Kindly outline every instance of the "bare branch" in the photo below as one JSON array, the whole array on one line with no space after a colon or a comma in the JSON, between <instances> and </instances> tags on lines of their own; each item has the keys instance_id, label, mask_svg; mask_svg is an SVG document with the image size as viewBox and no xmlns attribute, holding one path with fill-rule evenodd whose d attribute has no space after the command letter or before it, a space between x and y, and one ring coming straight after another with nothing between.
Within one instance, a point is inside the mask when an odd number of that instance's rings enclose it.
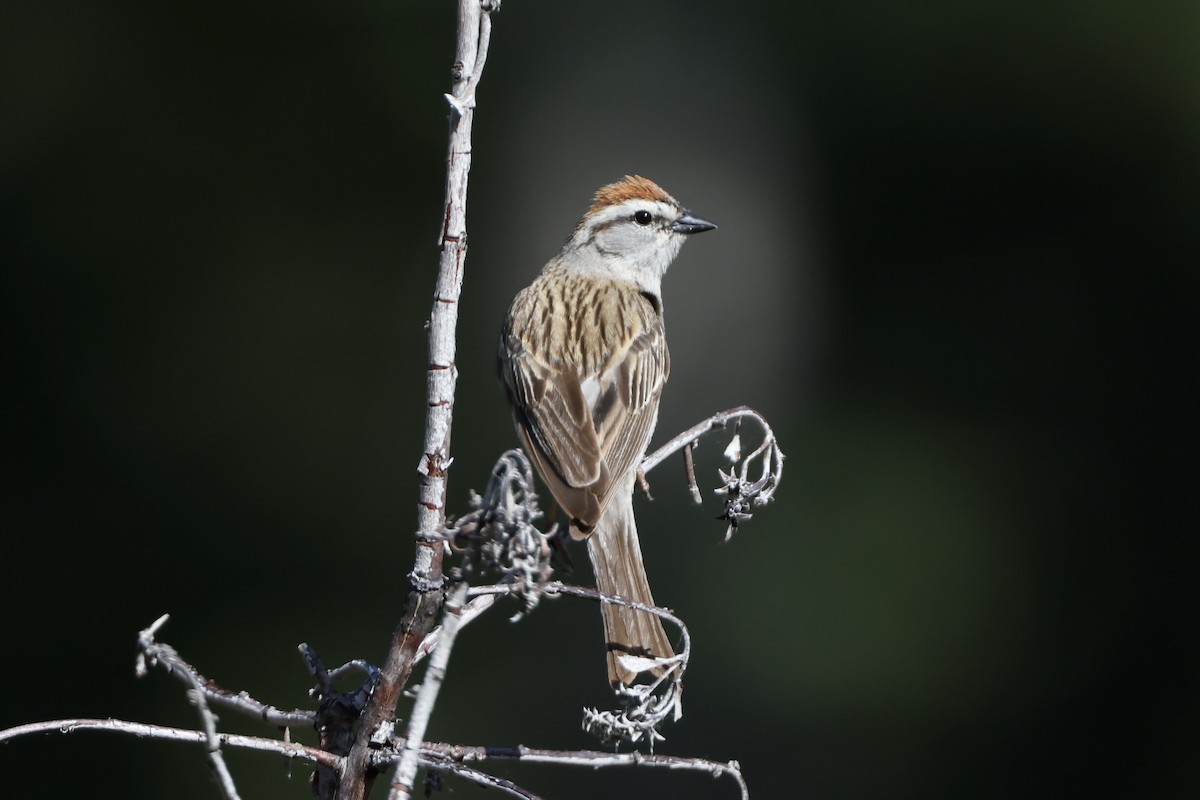
<instances>
[{"instance_id":1,"label":"bare branch","mask_svg":"<svg viewBox=\"0 0 1200 800\"><path fill-rule=\"evenodd\" d=\"M140 632L138 638L138 652L134 670L140 678L146 674L148 666L163 665L169 673L175 675L189 687L187 696L199 712L207 746L207 759L223 795L229 800L239 800L237 789L221 752L221 740L216 728L217 718L208 707L205 685L207 681L171 647L155 641L155 633L169 620L169 615L164 614L148 627Z\"/></svg>"},{"instance_id":2,"label":"bare branch","mask_svg":"<svg viewBox=\"0 0 1200 800\"><path fill-rule=\"evenodd\" d=\"M474 747L428 743L422 744L422 754L434 763L439 759L447 765L493 761L511 761L593 769L619 767L643 766L654 768L707 773L715 777L729 776L737 784L742 800L748 800L749 794L738 761L720 762L705 759L634 752L624 753L584 750L556 750L531 748L520 745L513 747ZM399 756L395 753L380 752L376 755L380 768ZM519 797L533 797L526 794Z\"/></svg>"},{"instance_id":3,"label":"bare branch","mask_svg":"<svg viewBox=\"0 0 1200 800\"><path fill-rule=\"evenodd\" d=\"M691 649L690 633L683 621L665 608L647 605L604 593L592 588L575 586L553 581L542 587L546 595L566 595L615 604L651 613L678 626L682 635L682 646L679 653L670 658L662 659L622 656L629 668L636 672L665 667L665 672L651 683L620 687L616 691L623 708L617 711L584 710L584 729L606 741L624 741L635 743L644 739L651 744L663 738L656 728L670 716L677 721L682 715L682 679L690 659ZM468 595L477 597L517 592L509 583L469 588Z\"/></svg>"},{"instance_id":4,"label":"bare branch","mask_svg":"<svg viewBox=\"0 0 1200 800\"><path fill-rule=\"evenodd\" d=\"M174 658L159 658L169 672L178 676L189 686L198 686L210 704L224 706L279 727L311 726L316 718L313 712L300 709L286 711L257 700L244 691L235 693L221 688L213 681L204 676L172 650ZM135 668L138 677L145 677L154 661L145 650L138 652ZM148 634L153 642L153 635L170 618L165 614L139 634L139 643ZM189 672L191 677L183 676L182 672Z\"/></svg>"},{"instance_id":5,"label":"bare branch","mask_svg":"<svg viewBox=\"0 0 1200 800\"><path fill-rule=\"evenodd\" d=\"M781 481L785 457L769 424L758 412L748 406L740 406L716 414L674 437L641 462L641 470L646 474L669 456L682 449L685 454L685 465L689 470L689 477L693 476L689 450L701 436L712 431L725 428L731 420L737 423L738 428L724 454L734 464L729 473L718 470L723 485L714 491L725 497L725 512L718 518L728 522L726 541L736 531L740 522L751 518L750 509L773 500L775 491ZM741 452L740 425L743 419L752 419L763 429L763 440L759 447L743 459ZM759 473L757 479L750 479L749 470L757 461ZM690 480L694 499L697 495L694 480Z\"/></svg>"},{"instance_id":6,"label":"bare branch","mask_svg":"<svg viewBox=\"0 0 1200 800\"><path fill-rule=\"evenodd\" d=\"M466 601L468 586L464 581L458 585L446 601L440 643L434 652L425 674L412 711L401 759L397 765L388 800L407 800L411 797L419 762L419 746L423 738L442 684L444 680L451 651L461 624L460 613Z\"/></svg>"},{"instance_id":7,"label":"bare branch","mask_svg":"<svg viewBox=\"0 0 1200 800\"><path fill-rule=\"evenodd\" d=\"M439 239L441 254L429 327L429 356L426 430L423 455L417 470L423 477L418 516L418 537L434 540L443 525L446 485L446 471L450 465L450 440L453 404L457 378L456 353L456 329L466 253L466 194L471 161L471 139L475 90L481 75L490 41L490 5L485 13L480 0L459 0L456 58L453 74L453 92L447 96L453 108L447 164L447 175L443 224ZM440 587L440 576L431 564L418 563L413 575L416 588L421 589L423 580Z\"/></svg>"},{"instance_id":8,"label":"bare branch","mask_svg":"<svg viewBox=\"0 0 1200 800\"><path fill-rule=\"evenodd\" d=\"M94 730L125 734L143 738L205 744L209 741L205 732L113 719L98 719L76 718L46 721L18 726L0 731L0 743L20 737L40 733L53 733L68 734L80 730ZM252 750L274 753L289 759L298 758L336 770L340 768L343 759L319 749L298 743L236 734L220 733L217 737L221 745L232 748Z\"/></svg>"},{"instance_id":9,"label":"bare branch","mask_svg":"<svg viewBox=\"0 0 1200 800\"><path fill-rule=\"evenodd\" d=\"M353 671L358 671L363 673L370 679L377 678L378 673L378 669L369 663L362 659L355 659L345 663L338 667L328 671L327 675L330 680L334 680ZM308 645L303 643L299 646L302 650L307 652L311 650Z\"/></svg>"},{"instance_id":10,"label":"bare branch","mask_svg":"<svg viewBox=\"0 0 1200 800\"><path fill-rule=\"evenodd\" d=\"M461 116L475 107L475 94L476 88L482 76L490 44L491 24L490 12L500 10L501 0L482 0L479 4L481 10L490 13L483 13L479 20L479 37L477 49L477 61L466 84L455 94L448 93L443 95L452 108Z\"/></svg>"},{"instance_id":11,"label":"bare branch","mask_svg":"<svg viewBox=\"0 0 1200 800\"><path fill-rule=\"evenodd\" d=\"M537 796L507 781L464 767L461 762L512 761L593 768L637 766L707 772L716 777L728 775L738 783L743 800L749 796L737 761L717 762L704 759L640 753L618 753L595 751L563 751L523 747L476 747L423 742L420 749L421 764L427 768L448 771L479 784L508 791L511 795L529 800L538 800ZM67 734L82 730L92 730L129 735L143 738L201 744L207 741L204 732L112 719L73 718L38 722L0 730L0 743L35 734ZM289 759L302 759L335 771L341 767L342 759L317 748L296 743L235 734L218 734L225 747L273 753ZM394 740L395 749L376 753L371 760L372 769L385 769L402 758L400 740Z\"/></svg>"},{"instance_id":12,"label":"bare branch","mask_svg":"<svg viewBox=\"0 0 1200 800\"><path fill-rule=\"evenodd\" d=\"M690 492L694 503L698 505L703 504L703 498L696 479L695 474L693 452L695 446L695 442L690 442L683 446L683 452L686 476Z\"/></svg>"},{"instance_id":13,"label":"bare branch","mask_svg":"<svg viewBox=\"0 0 1200 800\"><path fill-rule=\"evenodd\" d=\"M380 680L363 713L360 725L362 732L350 750L336 796L340 800L361 800L369 789L366 765L372 736L391 727L399 697L409 677L420 644L439 615L442 603L445 508L448 470L452 461L450 454L452 415L457 380L456 331L466 254L466 195L471 162L471 140L475 94L490 43L490 13L501 5L495 0L459 0L456 60L452 69L452 98L443 219L438 242L441 250L428 329L427 411L422 456L417 466L420 482L414 564L409 576L412 586L400 624L396 628L380 674Z\"/></svg>"},{"instance_id":14,"label":"bare branch","mask_svg":"<svg viewBox=\"0 0 1200 800\"><path fill-rule=\"evenodd\" d=\"M458 616L458 625L460 629L479 617L495 603L497 594L478 595L464 606ZM440 625L429 632L419 646L413 660L414 665L435 649L442 640L444 627Z\"/></svg>"},{"instance_id":15,"label":"bare branch","mask_svg":"<svg viewBox=\"0 0 1200 800\"><path fill-rule=\"evenodd\" d=\"M757 411L747 406L739 406L715 414L675 436L652 453L645 456L642 461L640 467L644 473L648 473L665 459L687 445L695 442L706 433L725 428L730 421L746 418L754 419L763 427L766 437L773 441L775 437L768 423Z\"/></svg>"},{"instance_id":16,"label":"bare branch","mask_svg":"<svg viewBox=\"0 0 1200 800\"><path fill-rule=\"evenodd\" d=\"M519 786L510 780L470 768L462 764L451 761L447 761L442 765L436 767L430 766L431 770L440 770L485 787L495 789L511 796L521 798L525 800L542 800L539 796ZM441 774L435 772L431 774Z\"/></svg>"},{"instance_id":17,"label":"bare branch","mask_svg":"<svg viewBox=\"0 0 1200 800\"><path fill-rule=\"evenodd\" d=\"M682 635L682 646L677 654L668 659L655 659L627 656L621 656L627 667L636 672L666 666L664 673L651 683L617 687L616 692L623 708L618 711L601 711L597 709L584 709L584 729L606 742L624 741L633 744L645 738L652 749L655 742L663 738L656 728L670 716L676 721L682 717L682 678L690 660L691 648L690 634L682 620L666 609L631 601L603 593L595 589L552 582L546 586L546 593L571 595L600 602L611 603L651 613L678 626Z\"/></svg>"}]
</instances>

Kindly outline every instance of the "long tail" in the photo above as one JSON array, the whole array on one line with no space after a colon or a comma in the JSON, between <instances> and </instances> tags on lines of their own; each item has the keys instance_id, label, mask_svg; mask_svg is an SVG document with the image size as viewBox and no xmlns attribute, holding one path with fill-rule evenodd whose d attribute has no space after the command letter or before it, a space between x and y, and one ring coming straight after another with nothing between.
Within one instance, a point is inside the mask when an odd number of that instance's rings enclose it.
<instances>
[{"instance_id":1,"label":"long tail","mask_svg":"<svg viewBox=\"0 0 1200 800\"><path fill-rule=\"evenodd\" d=\"M629 492L618 490L588 540L588 548L593 566L598 590L647 605L655 605L645 571L632 506L632 479ZM613 684L632 684L637 674L620 666L616 658L619 653L668 658L675 653L658 616L649 613L609 603L601 603L601 609L606 643L609 681ZM653 671L658 676L665 670L661 668Z\"/></svg>"}]
</instances>

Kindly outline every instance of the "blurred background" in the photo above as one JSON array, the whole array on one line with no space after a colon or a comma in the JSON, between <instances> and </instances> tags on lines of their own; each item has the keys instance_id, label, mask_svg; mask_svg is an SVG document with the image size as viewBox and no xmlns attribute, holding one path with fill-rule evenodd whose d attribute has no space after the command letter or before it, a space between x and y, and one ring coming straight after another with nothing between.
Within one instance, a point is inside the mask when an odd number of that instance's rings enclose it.
<instances>
[{"instance_id":1,"label":"blurred background","mask_svg":"<svg viewBox=\"0 0 1200 800\"><path fill-rule=\"evenodd\" d=\"M859 798L1195 797L1200 789L1200 687L1196 613L1195 434L1189 434L1200 235L1200 5L1030 2L560 3L509 0L497 17L476 120L449 508L460 513L500 452L516 443L492 361L507 300L553 255L598 186L632 172L651 177L721 229L689 242L663 286L674 366L658 429L660 441L718 409L750 403L773 421L789 459L779 498L725 545L718 504L691 506L677 458L652 474L655 501L637 506L655 597L687 619L695 641L682 721L667 728L660 752L740 761L754 797ZM57 717L108 716L191 727L196 717L172 677L133 678L134 635L164 611L174 615L162 634L209 678L283 707L305 706L310 680L294 647L309 641L330 665L356 657L381 662L407 587L424 407L425 339L442 202L454 3L93 3L49 0L0 10L0 172L3 356L3 552L0 727ZM600 623L594 605L558 599L514 626L501 608L464 632L430 734L446 742L576 748L595 745L579 728L581 707L606 702ZM5 797L216 798L199 748L84 733L0 745ZM502 768L544 798L733 798L733 785L693 775ZM230 756L244 797L307 797L307 768L259 755ZM721 440L700 447L701 483L713 487ZM226 712L227 729L273 735ZM581 547L570 580L591 581ZM484 796L459 782L452 797Z\"/></svg>"}]
</instances>

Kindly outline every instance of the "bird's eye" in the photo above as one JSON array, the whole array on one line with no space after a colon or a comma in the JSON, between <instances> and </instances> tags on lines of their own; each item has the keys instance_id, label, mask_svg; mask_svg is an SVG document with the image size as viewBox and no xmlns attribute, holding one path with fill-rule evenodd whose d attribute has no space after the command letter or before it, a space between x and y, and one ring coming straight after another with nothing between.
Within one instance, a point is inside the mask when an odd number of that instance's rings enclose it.
<instances>
[{"instance_id":1,"label":"bird's eye","mask_svg":"<svg viewBox=\"0 0 1200 800\"><path fill-rule=\"evenodd\" d=\"M653 218L651 212L644 210L638 210L633 216L634 221L638 224L644 226L649 225Z\"/></svg>"}]
</instances>

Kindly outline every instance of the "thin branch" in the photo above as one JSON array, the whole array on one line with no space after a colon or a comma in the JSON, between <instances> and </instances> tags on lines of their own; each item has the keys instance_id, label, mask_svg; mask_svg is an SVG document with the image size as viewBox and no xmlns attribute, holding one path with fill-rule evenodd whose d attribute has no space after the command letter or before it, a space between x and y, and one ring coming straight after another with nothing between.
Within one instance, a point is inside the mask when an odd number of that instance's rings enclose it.
<instances>
[{"instance_id":1,"label":"thin branch","mask_svg":"<svg viewBox=\"0 0 1200 800\"><path fill-rule=\"evenodd\" d=\"M328 679L332 681L354 671L361 672L367 676L369 680L377 679L378 669L369 663L362 659L354 659L345 663L338 667L328 671ZM303 642L300 646L302 652L311 652L311 648Z\"/></svg>"},{"instance_id":2,"label":"thin branch","mask_svg":"<svg viewBox=\"0 0 1200 800\"><path fill-rule=\"evenodd\" d=\"M207 743L208 737L204 732L114 719L72 718L25 724L0 731L0 743L24 736L41 733L53 733L68 734L80 730L93 730L124 734L145 738L203 744ZM337 770L341 767L342 759L319 749L298 743L237 734L218 733L219 744L232 748L252 750L274 753L289 759L298 758Z\"/></svg>"},{"instance_id":3,"label":"thin branch","mask_svg":"<svg viewBox=\"0 0 1200 800\"><path fill-rule=\"evenodd\" d=\"M571 585L552 580L544 585L543 592L548 595L560 594L579 597L599 602L605 602L619 605L653 614L676 625L682 633L683 647L674 660L668 659L685 667L690 656L691 647L689 631L681 619L668 609L656 606L652 606L601 592L594 588ZM518 593L519 588L511 584L491 584L493 585L473 586L467 590L467 597L477 598Z\"/></svg>"},{"instance_id":4,"label":"thin branch","mask_svg":"<svg viewBox=\"0 0 1200 800\"><path fill-rule=\"evenodd\" d=\"M312 727L316 717L314 712L302 709L284 710L256 699L244 691L235 693L222 688L211 679L207 678L172 649L173 658L160 659L169 672L178 676L191 687L197 686L209 703L230 708L242 714L281 728L300 727ZM153 661L143 649L140 653L135 668L139 677L144 677ZM148 633L152 636L169 619L169 615L164 615L139 634L139 644L143 635Z\"/></svg>"},{"instance_id":5,"label":"thin branch","mask_svg":"<svg viewBox=\"0 0 1200 800\"><path fill-rule=\"evenodd\" d=\"M457 378L456 353L456 330L466 257L466 195L471 162L471 140L475 94L490 43L490 13L500 5L492 0L459 0L455 63L452 69L452 102L442 226L439 236L440 255L433 304L428 325L429 365L427 372L427 412L422 455L417 467L420 477L415 556L410 578L412 590L380 671L380 680L362 715L359 735L346 758L346 763L336 795L338 800L362 800L368 790L367 759L372 739L390 731L399 697L411 673L413 662L422 640L440 614L442 604L443 564L446 546L440 534L444 528L448 470L452 461L450 453L452 417Z\"/></svg>"},{"instance_id":6,"label":"thin branch","mask_svg":"<svg viewBox=\"0 0 1200 800\"><path fill-rule=\"evenodd\" d=\"M272 705L264 703L252 697L245 691L234 693L216 686L211 680L204 685L203 690L210 703L227 707L275 726L283 728L312 726L316 716L313 712L300 709L286 711Z\"/></svg>"},{"instance_id":7,"label":"thin branch","mask_svg":"<svg viewBox=\"0 0 1200 800\"><path fill-rule=\"evenodd\" d=\"M684 622L666 609L603 593L595 589L552 582L546 586L546 593L570 595L604 603L611 603L651 613L677 626L681 630L682 644L679 653L667 659L650 658L622 655L617 657L630 671L639 672L657 667L666 667L662 674L649 684L621 685L615 691L623 706L619 711L603 711L592 708L584 708L584 729L606 742L624 741L634 744L645 738L653 751L654 742L663 738L657 728L670 717L677 722L682 716L683 676L690 660L691 650L690 634Z\"/></svg>"},{"instance_id":8,"label":"thin branch","mask_svg":"<svg viewBox=\"0 0 1200 800\"><path fill-rule=\"evenodd\" d=\"M460 629L479 617L495 603L497 594L486 594L476 596L462 608L459 614L457 623ZM439 625L428 633L420 645L413 659L414 664L420 661L438 646L444 635L443 626Z\"/></svg>"},{"instance_id":9,"label":"thin branch","mask_svg":"<svg viewBox=\"0 0 1200 800\"><path fill-rule=\"evenodd\" d=\"M521 745L513 747L477 747L427 743L422 745L422 754L432 761L441 758L447 764L498 761L517 761L550 765L595 769L617 767L644 766L654 768L707 773L715 777L728 776L737 784L742 800L748 800L749 793L738 761L721 762L705 759L635 752L621 753L587 750L556 750L532 748ZM398 757L395 753L380 752L375 756L381 766Z\"/></svg>"},{"instance_id":10,"label":"thin branch","mask_svg":"<svg viewBox=\"0 0 1200 800\"><path fill-rule=\"evenodd\" d=\"M639 466L644 473L648 473L668 457L686 446L695 442L706 433L725 428L729 422L743 418L751 418L758 422L763 428L767 437L774 440L774 435L769 425L759 412L748 406L738 406L715 414L675 436L652 453L645 456Z\"/></svg>"},{"instance_id":11,"label":"thin branch","mask_svg":"<svg viewBox=\"0 0 1200 800\"><path fill-rule=\"evenodd\" d=\"M748 792L736 760L724 763L701 759L633 752L623 754L598 751L564 751L523 747L477 747L424 742L420 747L421 764L427 768L445 770L479 784L507 791L514 796L532 800L538 800L537 796L507 781L464 767L461 762L520 761L552 765L597 768L644 765L649 767L707 772L715 777L728 775L738 783L743 800L748 800ZM200 744L206 741L204 732L112 719L71 718L31 723L0 731L0 743L36 734L69 734L83 729L129 735L142 738ZM230 748L273 753L288 759L301 759L336 771L342 766L342 759L317 748L296 743L236 734L219 734L222 745ZM372 756L371 764L374 769L385 769L402 757L398 740L394 751L380 751Z\"/></svg>"},{"instance_id":12,"label":"thin branch","mask_svg":"<svg viewBox=\"0 0 1200 800\"><path fill-rule=\"evenodd\" d=\"M408 800L414 788L420 753L419 746L423 739L437 698L446 673L451 651L461 625L460 613L466 601L468 586L464 581L458 585L446 601L440 643L434 652L425 674L412 711L405 739L401 758L397 765L390 792L388 796L389 800Z\"/></svg>"},{"instance_id":13,"label":"thin branch","mask_svg":"<svg viewBox=\"0 0 1200 800\"><path fill-rule=\"evenodd\" d=\"M234 781L221 752L221 739L216 728L217 718L208 707L205 688L206 680L171 647L155 641L155 633L169 620L169 615L165 614L140 632L137 640L139 649L134 670L140 678L147 673L147 666L162 665L189 687L188 696L199 712L207 746L206 751L207 759L223 795L229 800L240 800Z\"/></svg>"},{"instance_id":14,"label":"thin branch","mask_svg":"<svg viewBox=\"0 0 1200 800\"><path fill-rule=\"evenodd\" d=\"M690 449L703 434L726 427L731 420L738 426L724 454L733 464L729 472L718 470L723 484L714 492L725 497L725 512L718 518L727 522L726 541L738 530L739 523L752 517L750 510L771 500L782 479L782 473L785 457L769 424L761 414L745 405L712 415L706 420L677 435L653 453L644 458L640 466L643 473L647 473L672 454L682 449L685 454L685 465L690 468ZM744 459L741 452L740 426L743 419L753 419L763 430L763 442ZM759 468L759 477L752 480L748 472L757 461ZM695 484L691 482L693 497L697 496Z\"/></svg>"},{"instance_id":15,"label":"thin branch","mask_svg":"<svg viewBox=\"0 0 1200 800\"><path fill-rule=\"evenodd\" d=\"M511 796L527 800L543 800L538 796L509 780L467 767L463 764L448 760L436 766L430 765L431 770L440 770L485 787L498 790Z\"/></svg>"},{"instance_id":16,"label":"thin branch","mask_svg":"<svg viewBox=\"0 0 1200 800\"><path fill-rule=\"evenodd\" d=\"M491 21L490 12L500 10L501 0L480 0L480 8L487 13L482 14L479 21L479 43L477 49L477 61L465 86L455 94L448 93L443 96L460 117L475 107L475 92L485 66L491 37Z\"/></svg>"},{"instance_id":17,"label":"thin branch","mask_svg":"<svg viewBox=\"0 0 1200 800\"><path fill-rule=\"evenodd\" d=\"M616 604L650 613L672 623L679 628L682 634L682 646L675 658L684 671L690 658L691 648L690 634L684 622L667 608L649 605L605 593L593 588L565 584L559 581L552 581L545 585L545 593L550 595L559 594L579 597L599 602Z\"/></svg>"},{"instance_id":18,"label":"thin branch","mask_svg":"<svg viewBox=\"0 0 1200 800\"><path fill-rule=\"evenodd\" d=\"M684 445L683 452L686 476L690 493L695 504L699 505L703 503L703 498L700 490L697 484L694 465L693 451L696 443L693 441Z\"/></svg>"},{"instance_id":19,"label":"thin branch","mask_svg":"<svg viewBox=\"0 0 1200 800\"><path fill-rule=\"evenodd\" d=\"M682 644L679 653L670 658L660 659L624 655L620 658L628 668L636 672L665 667L664 672L651 683L623 686L615 690L624 707L619 711L584 710L584 729L606 741L625 741L633 743L646 739L652 747L655 741L662 738L656 728L670 716L677 721L682 715L682 680L691 656L690 634L684 622L667 609L635 602L588 587L575 586L553 581L545 584L542 591L547 595L566 595L620 605L653 614L676 625L681 630ZM516 588L509 583L474 587L467 591L469 596L481 596L516 593Z\"/></svg>"}]
</instances>

